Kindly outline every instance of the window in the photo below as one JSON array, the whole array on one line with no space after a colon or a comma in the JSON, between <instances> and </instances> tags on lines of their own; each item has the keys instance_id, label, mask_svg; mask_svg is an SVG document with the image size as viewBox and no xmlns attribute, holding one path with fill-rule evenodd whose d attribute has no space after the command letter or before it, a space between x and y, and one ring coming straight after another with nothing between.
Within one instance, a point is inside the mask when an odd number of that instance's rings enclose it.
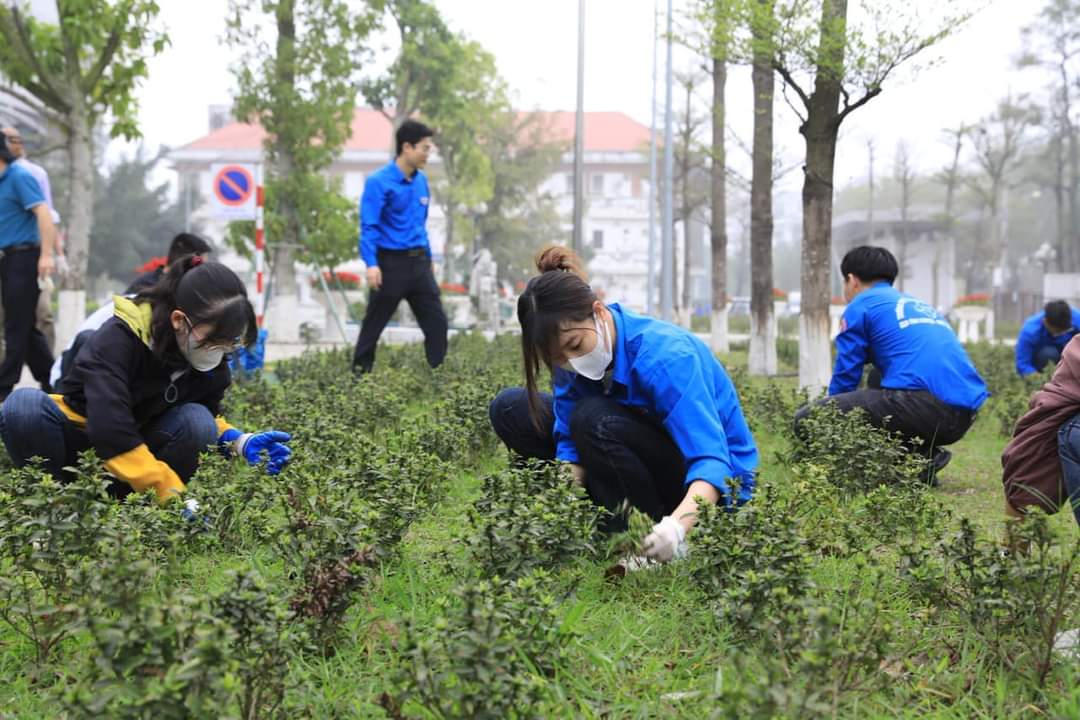
<instances>
[{"instance_id":1,"label":"window","mask_svg":"<svg viewBox=\"0 0 1080 720\"><path fill-rule=\"evenodd\" d=\"M592 235L592 244L595 249L603 249L604 239L604 235L603 230L593 230Z\"/></svg>"},{"instance_id":2,"label":"window","mask_svg":"<svg viewBox=\"0 0 1080 720\"><path fill-rule=\"evenodd\" d=\"M601 173L595 173L591 175L590 194L597 195L603 195L604 191L604 175Z\"/></svg>"}]
</instances>

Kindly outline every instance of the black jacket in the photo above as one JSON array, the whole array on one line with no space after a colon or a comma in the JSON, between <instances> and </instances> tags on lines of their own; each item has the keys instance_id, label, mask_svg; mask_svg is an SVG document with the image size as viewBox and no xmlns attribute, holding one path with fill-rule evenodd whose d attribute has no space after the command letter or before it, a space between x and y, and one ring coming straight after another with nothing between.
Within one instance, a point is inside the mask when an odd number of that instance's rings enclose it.
<instances>
[{"instance_id":1,"label":"black jacket","mask_svg":"<svg viewBox=\"0 0 1080 720\"><path fill-rule=\"evenodd\" d=\"M154 488L162 501L184 490L183 483L169 466L152 455L141 436L144 428L173 407L192 402L204 405L218 420L219 434L230 427L220 416L220 403L232 379L226 361L210 372L197 372L182 358L163 363L152 351L150 345L150 303L137 304L128 298L116 296L116 314L94 332L79 351L70 370L61 380L53 397L68 419L86 428L92 446L105 463L107 469L139 491Z\"/></svg>"}]
</instances>

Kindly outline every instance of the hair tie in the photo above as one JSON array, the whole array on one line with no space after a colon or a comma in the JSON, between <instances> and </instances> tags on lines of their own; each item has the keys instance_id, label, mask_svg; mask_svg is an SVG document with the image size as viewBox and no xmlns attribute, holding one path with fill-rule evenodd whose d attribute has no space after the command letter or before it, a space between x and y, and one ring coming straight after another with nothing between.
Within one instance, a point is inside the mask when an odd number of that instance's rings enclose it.
<instances>
[{"instance_id":1,"label":"hair tie","mask_svg":"<svg viewBox=\"0 0 1080 720\"><path fill-rule=\"evenodd\" d=\"M201 255L197 254L193 256L191 263L191 267L195 267L202 264L204 261Z\"/></svg>"}]
</instances>

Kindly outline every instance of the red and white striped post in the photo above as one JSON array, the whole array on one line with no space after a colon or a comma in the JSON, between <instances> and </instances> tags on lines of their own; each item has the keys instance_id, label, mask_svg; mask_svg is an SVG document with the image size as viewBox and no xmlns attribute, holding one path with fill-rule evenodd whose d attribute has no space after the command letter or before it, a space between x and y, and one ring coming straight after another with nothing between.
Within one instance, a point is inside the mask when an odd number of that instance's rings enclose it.
<instances>
[{"instance_id":1,"label":"red and white striped post","mask_svg":"<svg viewBox=\"0 0 1080 720\"><path fill-rule=\"evenodd\" d=\"M264 189L261 184L256 186L255 244L256 298L256 313L258 326L262 328L265 308L264 261Z\"/></svg>"}]
</instances>

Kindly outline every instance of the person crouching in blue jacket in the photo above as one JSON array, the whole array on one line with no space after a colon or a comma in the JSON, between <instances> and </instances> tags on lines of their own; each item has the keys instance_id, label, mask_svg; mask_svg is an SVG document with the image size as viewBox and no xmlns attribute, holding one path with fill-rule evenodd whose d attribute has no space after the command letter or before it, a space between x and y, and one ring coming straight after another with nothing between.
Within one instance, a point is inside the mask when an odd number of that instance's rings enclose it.
<instances>
[{"instance_id":1,"label":"person crouching in blue jacket","mask_svg":"<svg viewBox=\"0 0 1080 720\"><path fill-rule=\"evenodd\" d=\"M1063 349L1080 330L1080 311L1071 308L1066 301L1059 300L1046 303L1044 310L1027 318L1023 324L1015 348L1015 362L1017 373L1023 377L1039 373L1049 364L1056 365L1060 361Z\"/></svg>"},{"instance_id":2,"label":"person crouching in blue jacket","mask_svg":"<svg viewBox=\"0 0 1080 720\"><path fill-rule=\"evenodd\" d=\"M872 425L900 434L910 449L931 460L927 481L936 485L936 474L951 460L951 453L942 447L960 440L973 423L976 412L989 396L984 382L963 349L950 325L931 306L891 287L899 271L896 259L886 248L862 246L849 251L841 261L846 307L836 341L837 355L827 397L816 403L835 403L843 413L861 407ZM802 435L801 425L813 405L802 407L795 415L796 432ZM868 388L858 389L866 362L874 366Z\"/></svg>"},{"instance_id":3,"label":"person crouching in blue jacket","mask_svg":"<svg viewBox=\"0 0 1080 720\"><path fill-rule=\"evenodd\" d=\"M518 301L526 387L503 390L490 404L490 419L495 432L511 451L525 458L556 459L569 465L577 482L584 485L591 500L612 513L607 530L625 530L627 504L649 515L656 523L643 545L645 556L662 563L684 554L686 533L695 525L698 499L734 508L752 499L759 457L730 378L703 342L682 328L600 302L585 280L578 258L565 247L548 247L537 258L538 275L531 280ZM554 395L537 390L541 363L552 372Z\"/></svg>"}]
</instances>

